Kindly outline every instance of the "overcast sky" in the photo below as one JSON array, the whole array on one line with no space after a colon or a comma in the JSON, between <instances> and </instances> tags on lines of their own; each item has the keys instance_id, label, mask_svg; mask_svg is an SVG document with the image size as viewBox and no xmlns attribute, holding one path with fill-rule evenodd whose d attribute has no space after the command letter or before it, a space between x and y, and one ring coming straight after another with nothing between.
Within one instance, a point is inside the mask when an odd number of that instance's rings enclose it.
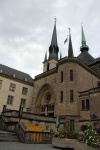
<instances>
[{"instance_id":1,"label":"overcast sky","mask_svg":"<svg viewBox=\"0 0 100 150\"><path fill-rule=\"evenodd\" d=\"M100 56L100 18L100 0L0 0L0 63L29 74L34 78L37 75L43 72L43 63L46 50L48 51L51 42L52 34L54 26L54 18L56 15L57 21L57 33L58 45L63 57L67 56L68 52L68 42L64 46L64 41L68 34L68 28L71 27L72 44L73 46L74 56L76 56L80 53L81 39L81 22L84 29L87 45L90 47L89 52L92 56L96 58Z\"/></svg>"}]
</instances>

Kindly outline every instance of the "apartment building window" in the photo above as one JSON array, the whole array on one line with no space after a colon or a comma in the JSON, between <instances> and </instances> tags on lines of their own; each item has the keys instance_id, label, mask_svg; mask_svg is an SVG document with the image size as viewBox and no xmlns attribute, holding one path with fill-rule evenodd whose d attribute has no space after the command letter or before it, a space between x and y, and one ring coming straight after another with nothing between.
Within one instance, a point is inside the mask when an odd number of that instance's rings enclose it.
<instances>
[{"instance_id":1,"label":"apartment building window","mask_svg":"<svg viewBox=\"0 0 100 150\"><path fill-rule=\"evenodd\" d=\"M63 70L61 73L61 82L63 82Z\"/></svg>"},{"instance_id":2,"label":"apartment building window","mask_svg":"<svg viewBox=\"0 0 100 150\"><path fill-rule=\"evenodd\" d=\"M90 108L90 106L89 99L86 99L86 110L89 110Z\"/></svg>"},{"instance_id":3,"label":"apartment building window","mask_svg":"<svg viewBox=\"0 0 100 150\"><path fill-rule=\"evenodd\" d=\"M23 87L22 92L23 95L27 95L28 89L28 88Z\"/></svg>"},{"instance_id":4,"label":"apartment building window","mask_svg":"<svg viewBox=\"0 0 100 150\"><path fill-rule=\"evenodd\" d=\"M74 95L73 90L70 90L70 102L73 102L74 100Z\"/></svg>"},{"instance_id":5,"label":"apartment building window","mask_svg":"<svg viewBox=\"0 0 100 150\"><path fill-rule=\"evenodd\" d=\"M14 92L16 87L16 85L12 83L10 83L10 85L9 90Z\"/></svg>"},{"instance_id":6,"label":"apartment building window","mask_svg":"<svg viewBox=\"0 0 100 150\"><path fill-rule=\"evenodd\" d=\"M61 91L60 96L60 102L63 102L63 91Z\"/></svg>"},{"instance_id":7,"label":"apartment building window","mask_svg":"<svg viewBox=\"0 0 100 150\"><path fill-rule=\"evenodd\" d=\"M0 80L0 89L2 86L2 80Z\"/></svg>"},{"instance_id":8,"label":"apartment building window","mask_svg":"<svg viewBox=\"0 0 100 150\"><path fill-rule=\"evenodd\" d=\"M85 108L85 100L83 100L81 101L82 105L81 103L82 107L82 110L86 109Z\"/></svg>"},{"instance_id":9,"label":"apartment building window","mask_svg":"<svg viewBox=\"0 0 100 150\"><path fill-rule=\"evenodd\" d=\"M70 132L73 132L74 130L74 120L70 120Z\"/></svg>"},{"instance_id":10,"label":"apartment building window","mask_svg":"<svg viewBox=\"0 0 100 150\"><path fill-rule=\"evenodd\" d=\"M24 108L26 107L26 99L23 99L22 97L21 101L20 106Z\"/></svg>"},{"instance_id":11,"label":"apartment building window","mask_svg":"<svg viewBox=\"0 0 100 150\"><path fill-rule=\"evenodd\" d=\"M70 70L70 81L73 81L73 70Z\"/></svg>"},{"instance_id":12,"label":"apartment building window","mask_svg":"<svg viewBox=\"0 0 100 150\"><path fill-rule=\"evenodd\" d=\"M13 103L14 97L10 95L8 95L7 104L12 105Z\"/></svg>"}]
</instances>

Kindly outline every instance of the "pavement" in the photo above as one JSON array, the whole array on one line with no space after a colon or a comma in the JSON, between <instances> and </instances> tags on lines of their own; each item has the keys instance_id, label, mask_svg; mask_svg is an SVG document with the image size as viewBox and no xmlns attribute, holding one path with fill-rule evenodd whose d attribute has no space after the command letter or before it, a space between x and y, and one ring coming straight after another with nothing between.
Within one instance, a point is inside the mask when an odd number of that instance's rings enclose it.
<instances>
[{"instance_id":1,"label":"pavement","mask_svg":"<svg viewBox=\"0 0 100 150\"><path fill-rule=\"evenodd\" d=\"M0 150L62 150L54 147L53 146L52 144L27 144L17 141L18 142L14 141L13 142L9 140L8 141L4 140L5 141L0 140ZM9 136L9 132L3 131L0 130L0 132L1 138L2 136L7 134ZM13 133L10 133L11 134L13 135ZM5 135L4 138L5 140ZM67 148L66 150L68 150Z\"/></svg>"},{"instance_id":2,"label":"pavement","mask_svg":"<svg viewBox=\"0 0 100 150\"><path fill-rule=\"evenodd\" d=\"M62 150L60 149L55 148L51 145L53 144L26 144L19 142L0 142L0 150Z\"/></svg>"}]
</instances>

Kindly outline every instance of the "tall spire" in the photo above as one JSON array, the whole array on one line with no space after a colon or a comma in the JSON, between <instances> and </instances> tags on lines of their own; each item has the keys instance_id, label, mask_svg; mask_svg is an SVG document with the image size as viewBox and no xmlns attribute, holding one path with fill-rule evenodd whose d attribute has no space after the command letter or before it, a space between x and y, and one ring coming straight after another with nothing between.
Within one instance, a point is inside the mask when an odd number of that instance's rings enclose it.
<instances>
[{"instance_id":1,"label":"tall spire","mask_svg":"<svg viewBox=\"0 0 100 150\"><path fill-rule=\"evenodd\" d=\"M58 59L58 54L59 50L57 41L57 37L56 26L56 17L55 19L54 27L53 31L51 43L49 49L49 58L54 58Z\"/></svg>"},{"instance_id":2,"label":"tall spire","mask_svg":"<svg viewBox=\"0 0 100 150\"><path fill-rule=\"evenodd\" d=\"M60 51L60 59L62 59L62 53Z\"/></svg>"},{"instance_id":3,"label":"tall spire","mask_svg":"<svg viewBox=\"0 0 100 150\"><path fill-rule=\"evenodd\" d=\"M69 40L68 53L68 57L72 58L73 56L74 58L73 51L72 43L71 39L71 35L70 31L71 29L69 27Z\"/></svg>"},{"instance_id":4,"label":"tall spire","mask_svg":"<svg viewBox=\"0 0 100 150\"><path fill-rule=\"evenodd\" d=\"M47 61L47 52L46 50L44 61Z\"/></svg>"},{"instance_id":5,"label":"tall spire","mask_svg":"<svg viewBox=\"0 0 100 150\"><path fill-rule=\"evenodd\" d=\"M81 26L81 40L82 46L80 48L81 51L87 50L88 52L89 48L86 44L85 36L83 28L83 26Z\"/></svg>"}]
</instances>

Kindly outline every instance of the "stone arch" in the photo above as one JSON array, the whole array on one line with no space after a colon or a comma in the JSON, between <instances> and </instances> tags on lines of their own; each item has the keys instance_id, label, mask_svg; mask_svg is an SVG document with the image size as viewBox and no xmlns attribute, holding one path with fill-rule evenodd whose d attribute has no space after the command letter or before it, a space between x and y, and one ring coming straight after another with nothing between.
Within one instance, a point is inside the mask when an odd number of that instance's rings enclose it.
<instances>
[{"instance_id":1,"label":"stone arch","mask_svg":"<svg viewBox=\"0 0 100 150\"><path fill-rule=\"evenodd\" d=\"M51 114L51 113L54 114L54 110L55 100L56 99L55 96L55 92L53 88L50 84L45 84L41 86L37 94L36 99L37 110L35 111L39 114L44 114L45 113L45 109L47 106L48 110L48 113Z\"/></svg>"}]
</instances>

